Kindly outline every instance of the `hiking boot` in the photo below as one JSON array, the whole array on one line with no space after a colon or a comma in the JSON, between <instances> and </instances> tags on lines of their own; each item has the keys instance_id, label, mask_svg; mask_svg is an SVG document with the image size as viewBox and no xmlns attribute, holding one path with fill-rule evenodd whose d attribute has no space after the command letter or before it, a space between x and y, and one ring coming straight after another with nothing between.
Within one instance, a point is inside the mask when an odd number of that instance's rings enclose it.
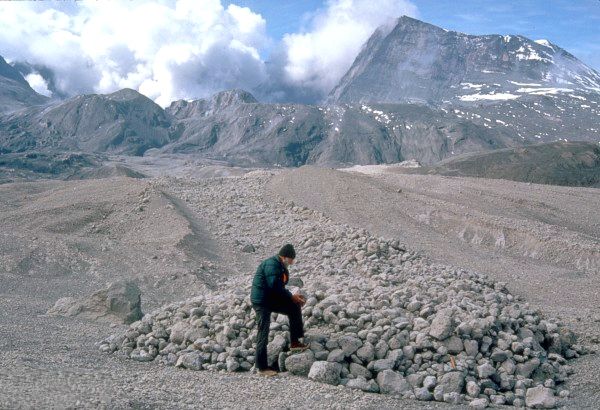
<instances>
[{"instance_id":1,"label":"hiking boot","mask_svg":"<svg viewBox=\"0 0 600 410\"><path fill-rule=\"evenodd\" d=\"M268 369L258 370L257 374L263 376L268 377L272 377L277 375L278 373L277 371L270 368L266 368Z\"/></svg>"},{"instance_id":2,"label":"hiking boot","mask_svg":"<svg viewBox=\"0 0 600 410\"><path fill-rule=\"evenodd\" d=\"M309 345L298 341L299 342L292 342L290 346L290 351L293 352L301 352L307 350L309 347Z\"/></svg>"}]
</instances>

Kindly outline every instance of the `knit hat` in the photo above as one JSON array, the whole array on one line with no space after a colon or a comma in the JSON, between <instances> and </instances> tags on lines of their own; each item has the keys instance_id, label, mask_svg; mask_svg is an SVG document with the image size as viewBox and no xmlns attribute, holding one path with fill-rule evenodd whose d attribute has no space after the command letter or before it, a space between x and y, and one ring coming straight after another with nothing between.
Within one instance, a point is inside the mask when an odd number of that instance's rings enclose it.
<instances>
[{"instance_id":1,"label":"knit hat","mask_svg":"<svg viewBox=\"0 0 600 410\"><path fill-rule=\"evenodd\" d=\"M280 250L278 254L283 257L288 257L295 260L296 254L294 247L290 244L285 244Z\"/></svg>"}]
</instances>

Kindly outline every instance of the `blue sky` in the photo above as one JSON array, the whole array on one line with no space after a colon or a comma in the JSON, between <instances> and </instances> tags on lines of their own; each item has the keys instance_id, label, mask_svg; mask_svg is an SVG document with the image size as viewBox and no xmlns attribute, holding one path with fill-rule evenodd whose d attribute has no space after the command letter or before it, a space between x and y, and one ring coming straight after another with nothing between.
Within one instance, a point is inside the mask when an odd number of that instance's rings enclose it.
<instances>
[{"instance_id":1,"label":"blue sky","mask_svg":"<svg viewBox=\"0 0 600 410\"><path fill-rule=\"evenodd\" d=\"M600 0L526 0L512 1L490 0L411 0L418 10L418 18L429 23L448 29L464 32L468 34L521 34L534 40L544 38L549 40L565 49L596 70L600 71ZM328 5L326 1L312 0L299 1L281 0L238 0L225 2L247 7L262 15L266 21L267 34L275 40L281 39L285 33L294 33L306 28L311 16Z\"/></svg>"}]
</instances>

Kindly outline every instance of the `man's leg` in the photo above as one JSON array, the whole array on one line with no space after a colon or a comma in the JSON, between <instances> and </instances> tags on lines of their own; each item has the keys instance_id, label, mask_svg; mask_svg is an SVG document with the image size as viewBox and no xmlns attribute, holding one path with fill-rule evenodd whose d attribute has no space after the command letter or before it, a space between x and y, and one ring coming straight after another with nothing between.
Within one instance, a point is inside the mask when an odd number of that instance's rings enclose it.
<instances>
[{"instance_id":1,"label":"man's leg","mask_svg":"<svg viewBox=\"0 0 600 410\"><path fill-rule=\"evenodd\" d=\"M271 311L265 307L254 305L253 307L256 312L257 330L258 330L257 337L255 360L255 365L258 370L264 370L268 368L267 353L267 349L269 332Z\"/></svg>"},{"instance_id":2,"label":"man's leg","mask_svg":"<svg viewBox=\"0 0 600 410\"><path fill-rule=\"evenodd\" d=\"M273 307L273 311L287 315L289 320L290 332L290 339L292 343L298 342L300 338L304 337L304 331L301 311L301 307L292 301L290 300L283 300Z\"/></svg>"}]
</instances>

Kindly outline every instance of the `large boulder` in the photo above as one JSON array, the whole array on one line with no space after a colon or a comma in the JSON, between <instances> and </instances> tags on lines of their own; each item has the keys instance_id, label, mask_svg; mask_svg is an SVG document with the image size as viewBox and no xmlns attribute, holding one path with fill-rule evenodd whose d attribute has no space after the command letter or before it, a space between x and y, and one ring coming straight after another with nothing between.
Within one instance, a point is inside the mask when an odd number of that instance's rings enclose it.
<instances>
[{"instance_id":1,"label":"large boulder","mask_svg":"<svg viewBox=\"0 0 600 410\"><path fill-rule=\"evenodd\" d=\"M469 404L469 409L474 410L482 410L488 407L489 402L487 398L483 397L485 398L479 398L472 400Z\"/></svg>"},{"instance_id":2,"label":"large boulder","mask_svg":"<svg viewBox=\"0 0 600 410\"><path fill-rule=\"evenodd\" d=\"M312 364L308 376L309 379L333 385L339 384L340 378L340 374L342 367L339 363L330 362L324 361L317 361Z\"/></svg>"},{"instance_id":3,"label":"large boulder","mask_svg":"<svg viewBox=\"0 0 600 410\"><path fill-rule=\"evenodd\" d=\"M534 371L538 368L541 362L538 358L534 358L522 363L517 364L516 369L516 375L518 376L522 376L525 378L529 378Z\"/></svg>"},{"instance_id":4,"label":"large boulder","mask_svg":"<svg viewBox=\"0 0 600 410\"><path fill-rule=\"evenodd\" d=\"M448 337L447 339L442 341L441 343L447 350L449 354L456 355L460 353L464 350L464 346L463 342L461 338L455 335Z\"/></svg>"},{"instance_id":5,"label":"large boulder","mask_svg":"<svg viewBox=\"0 0 600 410\"><path fill-rule=\"evenodd\" d=\"M373 380L368 380L362 376L357 376L359 377L349 380L345 387L354 389L358 389L367 392L377 393L379 390L377 383Z\"/></svg>"},{"instance_id":6,"label":"large boulder","mask_svg":"<svg viewBox=\"0 0 600 410\"><path fill-rule=\"evenodd\" d=\"M443 386L443 393L461 393L464 387L465 381L465 377L463 373L458 371L455 371L444 374L439 381L438 386Z\"/></svg>"},{"instance_id":7,"label":"large boulder","mask_svg":"<svg viewBox=\"0 0 600 410\"><path fill-rule=\"evenodd\" d=\"M490 363L486 362L481 365L477 366L477 372L480 379L484 379L489 378L496 374L496 369Z\"/></svg>"},{"instance_id":8,"label":"large boulder","mask_svg":"<svg viewBox=\"0 0 600 410\"><path fill-rule=\"evenodd\" d=\"M435 316L430 326L429 335L433 337L438 340L443 340L447 338L451 335L454 330L454 325L452 313L450 309L445 309L438 312Z\"/></svg>"},{"instance_id":9,"label":"large boulder","mask_svg":"<svg viewBox=\"0 0 600 410\"><path fill-rule=\"evenodd\" d=\"M279 354L284 351L287 345L287 339L283 336L281 334L277 334L269 344L268 342L267 351L267 358L268 364L271 368L278 362Z\"/></svg>"},{"instance_id":10,"label":"large boulder","mask_svg":"<svg viewBox=\"0 0 600 410\"><path fill-rule=\"evenodd\" d=\"M170 340L172 343L181 344L185 340L185 336L189 328L189 324L186 322L178 322L173 325L170 331Z\"/></svg>"},{"instance_id":11,"label":"large boulder","mask_svg":"<svg viewBox=\"0 0 600 410\"><path fill-rule=\"evenodd\" d=\"M370 343L368 342L358 349L356 353L357 357L363 361L364 363L368 363L370 362L374 359L375 355L375 351L374 346Z\"/></svg>"},{"instance_id":12,"label":"large boulder","mask_svg":"<svg viewBox=\"0 0 600 410\"><path fill-rule=\"evenodd\" d=\"M356 352L363 344L361 340L355 337L351 336L344 336L338 339L338 343L345 356L349 356Z\"/></svg>"},{"instance_id":13,"label":"large boulder","mask_svg":"<svg viewBox=\"0 0 600 410\"><path fill-rule=\"evenodd\" d=\"M385 359L379 359L374 361L370 363L369 364L367 368L377 373L383 371L387 370L391 370L393 369L396 362L393 358L387 358Z\"/></svg>"},{"instance_id":14,"label":"large boulder","mask_svg":"<svg viewBox=\"0 0 600 410\"><path fill-rule=\"evenodd\" d=\"M202 356L200 352L192 352L188 353L184 353L177 359L176 367L181 367L192 370L202 370L202 366L203 360Z\"/></svg>"},{"instance_id":15,"label":"large boulder","mask_svg":"<svg viewBox=\"0 0 600 410\"><path fill-rule=\"evenodd\" d=\"M356 377L362 376L363 377L367 379L373 378L371 373L368 369L361 365L356 363L350 363L349 368L350 373Z\"/></svg>"},{"instance_id":16,"label":"large boulder","mask_svg":"<svg viewBox=\"0 0 600 410\"><path fill-rule=\"evenodd\" d=\"M119 281L111 283L106 289L99 290L87 298L77 299L68 297L59 299L52 308L47 311L47 315L54 316L76 316L88 319L116 323L122 323L129 324L141 319L143 315L141 309L141 293L137 285L131 281Z\"/></svg>"},{"instance_id":17,"label":"large boulder","mask_svg":"<svg viewBox=\"0 0 600 410\"><path fill-rule=\"evenodd\" d=\"M410 385L405 378L398 373L392 370L388 369L379 373L376 380L379 387L381 393L392 394L402 394L412 389Z\"/></svg>"},{"instance_id":18,"label":"large boulder","mask_svg":"<svg viewBox=\"0 0 600 410\"><path fill-rule=\"evenodd\" d=\"M534 408L552 408L556 407L556 399L552 390L541 385L536 387L527 389L526 394L525 402L527 407Z\"/></svg>"},{"instance_id":19,"label":"large boulder","mask_svg":"<svg viewBox=\"0 0 600 410\"><path fill-rule=\"evenodd\" d=\"M305 376L309 374L311 367L315 360L314 355L311 350L306 352L295 354L288 356L285 360L285 369L291 373L296 375Z\"/></svg>"}]
</instances>

